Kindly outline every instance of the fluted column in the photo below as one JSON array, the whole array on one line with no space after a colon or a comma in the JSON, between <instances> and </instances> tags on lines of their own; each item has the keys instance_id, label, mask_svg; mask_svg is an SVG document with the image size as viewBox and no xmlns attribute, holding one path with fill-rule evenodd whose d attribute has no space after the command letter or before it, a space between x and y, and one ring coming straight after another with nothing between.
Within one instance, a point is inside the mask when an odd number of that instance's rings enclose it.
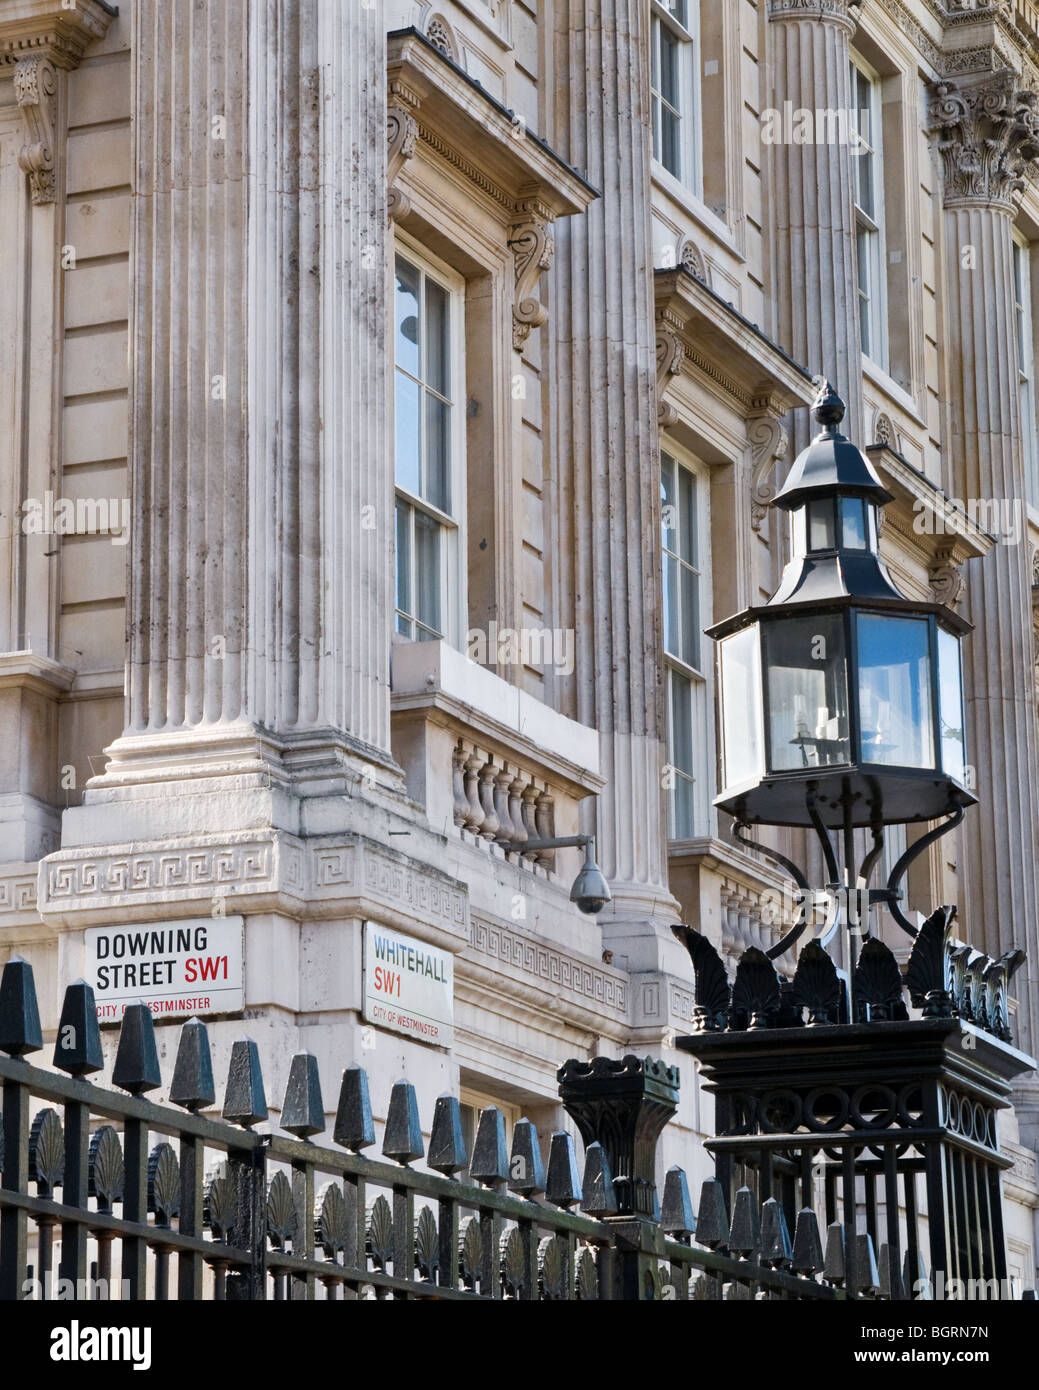
<instances>
[{"instance_id":1,"label":"fluted column","mask_svg":"<svg viewBox=\"0 0 1039 1390\"><path fill-rule=\"evenodd\" d=\"M561 622L575 627L578 654L574 682L564 695L573 716L600 731L604 789L597 802L597 852L614 894L613 908L602 915L604 939L615 940L610 920L670 916L676 908L667 889L667 832L662 772L667 762L662 691L659 468L655 381L654 301L651 279L648 6L643 0L574 0L557 8L556 63L560 84L553 143L603 194L582 216L557 222L551 298L554 506L558 519L553 551L560 556L555 601Z\"/></svg>"},{"instance_id":2,"label":"fluted column","mask_svg":"<svg viewBox=\"0 0 1039 1390\"><path fill-rule=\"evenodd\" d=\"M386 758L389 746L388 673L392 505L385 461L383 265L386 237L384 35L378 8L327 0L230 0L213 7L182 0L140 0L134 7L134 171L131 339L131 471L133 508L128 605L127 728L112 750L107 782L149 777L149 765L189 747L196 767L208 760L222 771L342 764L344 752Z\"/></svg>"},{"instance_id":3,"label":"fluted column","mask_svg":"<svg viewBox=\"0 0 1039 1390\"><path fill-rule=\"evenodd\" d=\"M1031 565L1024 524L1025 472L1018 407L1012 234L1015 200L1025 162L1039 155L1039 124L1033 95L1021 92L1014 74L1008 72L939 85L930 115L943 165L947 370L950 392L947 490L959 498L996 500L1015 499L1020 525L1016 544L1007 536L984 557L968 564L967 613L975 628L964 644L968 758L975 770L979 809L968 811L963 830L965 898L961 908L964 937L995 955L1019 945L1029 953L1011 988L1020 1003L1015 1029L1018 1045L1032 1051L1039 1041L1036 1014L1039 1000L1039 857L1036 850L1039 803L1035 693L1032 672ZM1022 1118L1034 1141L1039 1134L1039 1094L1033 1090Z\"/></svg>"},{"instance_id":4,"label":"fluted column","mask_svg":"<svg viewBox=\"0 0 1039 1390\"><path fill-rule=\"evenodd\" d=\"M846 402L845 431L852 440L862 440L861 361L855 257L855 223L851 151L852 127L846 124L847 137L800 143L784 137L766 147L771 158L772 262L778 340L795 360L832 381ZM790 0L769 0L769 65L772 76L771 107L782 116L789 101L791 135L797 111L809 112L810 134L817 136L817 112L850 113L849 42L855 28L845 0L793 5ZM807 409L793 416L791 459L808 443L812 427ZM841 132L836 121L821 133Z\"/></svg>"}]
</instances>

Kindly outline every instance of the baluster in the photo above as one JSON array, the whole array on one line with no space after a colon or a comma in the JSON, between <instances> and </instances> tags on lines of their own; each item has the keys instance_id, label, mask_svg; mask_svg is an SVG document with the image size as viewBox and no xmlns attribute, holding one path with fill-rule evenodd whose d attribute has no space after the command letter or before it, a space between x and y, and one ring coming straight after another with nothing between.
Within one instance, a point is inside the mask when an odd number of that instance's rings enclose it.
<instances>
[{"instance_id":1,"label":"baluster","mask_svg":"<svg viewBox=\"0 0 1039 1390\"><path fill-rule=\"evenodd\" d=\"M538 838L536 823L536 801L538 793L535 783L531 781L523 788L521 796L521 814L522 822L526 835L526 839ZM539 856L534 852L529 852L528 857L535 862L539 862Z\"/></svg>"},{"instance_id":2,"label":"baluster","mask_svg":"<svg viewBox=\"0 0 1039 1390\"><path fill-rule=\"evenodd\" d=\"M487 760L479 773L479 796L484 815L479 832L480 837L489 840L494 839L498 829L498 817L494 805L494 792L495 770L493 755L489 754Z\"/></svg>"},{"instance_id":3,"label":"baluster","mask_svg":"<svg viewBox=\"0 0 1039 1390\"><path fill-rule=\"evenodd\" d=\"M495 841L507 851L513 848L515 837L515 829L509 813L509 789L514 775L508 771L507 764L503 763L502 770L494 780L494 804L499 823Z\"/></svg>"},{"instance_id":4,"label":"baluster","mask_svg":"<svg viewBox=\"0 0 1039 1390\"><path fill-rule=\"evenodd\" d=\"M464 764L464 786L468 810L463 828L470 830L474 835L478 834L483 824L484 814L480 799L479 788L479 774L484 760L478 748L474 747Z\"/></svg>"},{"instance_id":5,"label":"baluster","mask_svg":"<svg viewBox=\"0 0 1039 1390\"><path fill-rule=\"evenodd\" d=\"M513 842L512 847L515 852L522 853L522 849L528 838L528 834L523 817L523 802L522 795L526 782L525 774L518 768L516 775L509 785L508 793L509 816L513 829Z\"/></svg>"},{"instance_id":6,"label":"baluster","mask_svg":"<svg viewBox=\"0 0 1039 1390\"><path fill-rule=\"evenodd\" d=\"M554 800L547 787L538 795L535 805L535 824L538 838L552 838L554 834ZM537 851L537 862L550 871L554 870L555 860L555 851L549 850Z\"/></svg>"},{"instance_id":7,"label":"baluster","mask_svg":"<svg viewBox=\"0 0 1039 1390\"><path fill-rule=\"evenodd\" d=\"M466 825L469 814L469 805L465 789L465 770L466 754L463 740L459 738L452 755L452 766L453 816L455 825L462 828Z\"/></svg>"}]
</instances>

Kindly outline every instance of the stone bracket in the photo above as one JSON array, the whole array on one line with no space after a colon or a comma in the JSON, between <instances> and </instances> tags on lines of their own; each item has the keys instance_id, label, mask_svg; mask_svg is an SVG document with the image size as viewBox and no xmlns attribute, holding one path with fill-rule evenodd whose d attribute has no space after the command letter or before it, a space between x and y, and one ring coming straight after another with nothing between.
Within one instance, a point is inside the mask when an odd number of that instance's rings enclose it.
<instances>
[{"instance_id":1,"label":"stone bracket","mask_svg":"<svg viewBox=\"0 0 1039 1390\"><path fill-rule=\"evenodd\" d=\"M554 251L554 240L551 234L552 217L548 208L536 199L521 201L518 207L520 219L512 225L508 244L514 253L515 275L515 294L513 308L513 347L518 353L522 351L532 329L541 327L548 319L548 311L534 293L542 272L549 268Z\"/></svg>"},{"instance_id":2,"label":"stone bracket","mask_svg":"<svg viewBox=\"0 0 1039 1390\"><path fill-rule=\"evenodd\" d=\"M14 73L14 90L27 132L27 143L21 147L18 157L19 166L29 176L32 200L35 205L55 202L55 137L57 94L57 75L53 63L43 55L22 58L17 64Z\"/></svg>"},{"instance_id":3,"label":"stone bracket","mask_svg":"<svg viewBox=\"0 0 1039 1390\"><path fill-rule=\"evenodd\" d=\"M390 93L387 117L388 122L387 177L388 194L387 205L390 222L397 221L407 216L411 207L410 199L396 184L405 163L414 155L419 132L416 114L420 104L419 96L398 79L390 82Z\"/></svg>"},{"instance_id":4,"label":"stone bracket","mask_svg":"<svg viewBox=\"0 0 1039 1390\"><path fill-rule=\"evenodd\" d=\"M776 494L774 471L778 462L786 457L789 441L788 434L780 420L784 412L771 396L755 398L752 411L748 415L748 435L751 445L751 519L753 530L759 531L769 506Z\"/></svg>"},{"instance_id":5,"label":"stone bracket","mask_svg":"<svg viewBox=\"0 0 1039 1390\"><path fill-rule=\"evenodd\" d=\"M679 316L665 308L658 308L656 316L656 366L658 427L663 430L671 427L678 422L678 413L673 404L664 400L670 379L680 373L685 354L680 334L682 324Z\"/></svg>"}]
</instances>

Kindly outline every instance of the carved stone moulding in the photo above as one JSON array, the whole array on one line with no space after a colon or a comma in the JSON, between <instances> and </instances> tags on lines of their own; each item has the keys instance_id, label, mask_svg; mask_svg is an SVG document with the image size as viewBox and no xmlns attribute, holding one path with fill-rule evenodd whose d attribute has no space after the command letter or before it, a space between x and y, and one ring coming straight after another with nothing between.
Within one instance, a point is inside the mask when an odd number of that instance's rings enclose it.
<instances>
[{"instance_id":1,"label":"carved stone moulding","mask_svg":"<svg viewBox=\"0 0 1039 1390\"><path fill-rule=\"evenodd\" d=\"M55 169L56 142L63 137L57 129L60 71L77 68L89 44L104 36L115 11L95 0L79 0L67 9L57 0L16 0L0 8L0 68L13 68L14 93L25 125L26 141L18 155L19 167L29 176L32 201L36 206L51 203L56 199Z\"/></svg>"}]
</instances>

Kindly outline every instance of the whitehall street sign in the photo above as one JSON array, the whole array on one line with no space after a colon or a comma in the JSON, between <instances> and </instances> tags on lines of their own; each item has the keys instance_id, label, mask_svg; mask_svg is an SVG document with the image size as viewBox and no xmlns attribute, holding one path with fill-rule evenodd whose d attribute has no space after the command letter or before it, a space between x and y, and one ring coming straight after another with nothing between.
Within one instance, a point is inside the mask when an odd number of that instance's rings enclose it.
<instances>
[{"instance_id":1,"label":"whitehall street sign","mask_svg":"<svg viewBox=\"0 0 1039 1390\"><path fill-rule=\"evenodd\" d=\"M91 928L85 931L85 979L93 987L99 1022L119 1022L127 1005L140 1001L148 1005L156 1018L231 1013L243 1009L243 919L240 915L221 918L193 918L159 923Z\"/></svg>"},{"instance_id":2,"label":"whitehall street sign","mask_svg":"<svg viewBox=\"0 0 1039 1390\"><path fill-rule=\"evenodd\" d=\"M378 1026L432 1045L450 1047L453 1040L453 958L450 952L388 929L368 920L364 925L363 964L363 1017Z\"/></svg>"}]
</instances>

